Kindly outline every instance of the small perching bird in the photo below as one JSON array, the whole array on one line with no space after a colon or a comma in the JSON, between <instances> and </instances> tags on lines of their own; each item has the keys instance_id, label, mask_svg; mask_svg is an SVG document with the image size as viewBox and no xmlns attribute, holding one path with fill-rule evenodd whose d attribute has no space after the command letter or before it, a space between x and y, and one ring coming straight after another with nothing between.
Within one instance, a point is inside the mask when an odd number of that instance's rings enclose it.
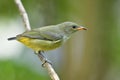
<instances>
[{"instance_id":1,"label":"small perching bird","mask_svg":"<svg viewBox=\"0 0 120 80\"><path fill-rule=\"evenodd\" d=\"M71 22L65 22L60 24L54 25L52 25L38 28L30 30L18 35L15 37L8 38L8 40L16 40L22 43L28 47L33 49L36 52L50 50L54 49L61 46L65 42L70 38L72 34L80 30L85 30L87 29L83 27L78 25L78 24Z\"/></svg>"}]
</instances>

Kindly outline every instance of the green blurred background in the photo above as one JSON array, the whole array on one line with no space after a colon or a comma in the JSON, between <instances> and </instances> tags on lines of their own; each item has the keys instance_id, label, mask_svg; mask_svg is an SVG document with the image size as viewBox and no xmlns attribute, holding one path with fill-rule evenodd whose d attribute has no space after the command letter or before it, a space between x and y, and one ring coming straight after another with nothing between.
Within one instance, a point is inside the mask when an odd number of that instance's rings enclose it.
<instances>
[{"instance_id":1,"label":"green blurred background","mask_svg":"<svg viewBox=\"0 0 120 80\"><path fill-rule=\"evenodd\" d=\"M75 22L79 24L88 28L88 30L86 31L82 31L77 33L64 45L62 47L55 50L50 51L46 52L45 56L47 56L49 60L51 60L54 68L62 80L120 80L120 30L120 0L22 0L30 19L31 27L34 28L47 25L56 24L66 21L70 21ZM41 67L41 63L39 59L34 53L31 49L27 48L23 45L20 43L16 41L12 41L8 42L7 39L9 37L14 36L21 33L25 31L24 25L21 18L20 14L14 2L14 0L0 0L0 46L1 44L0 51L0 80L50 80L50 79L45 69Z\"/></svg>"}]
</instances>

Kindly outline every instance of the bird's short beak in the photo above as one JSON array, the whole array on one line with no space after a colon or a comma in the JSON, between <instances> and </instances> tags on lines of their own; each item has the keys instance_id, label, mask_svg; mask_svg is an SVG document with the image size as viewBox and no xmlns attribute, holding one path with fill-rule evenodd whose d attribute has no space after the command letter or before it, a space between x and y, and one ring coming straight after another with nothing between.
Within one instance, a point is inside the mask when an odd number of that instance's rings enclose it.
<instances>
[{"instance_id":1,"label":"bird's short beak","mask_svg":"<svg viewBox=\"0 0 120 80\"><path fill-rule=\"evenodd\" d=\"M80 27L76 29L78 30L88 30L84 27L80 26Z\"/></svg>"}]
</instances>

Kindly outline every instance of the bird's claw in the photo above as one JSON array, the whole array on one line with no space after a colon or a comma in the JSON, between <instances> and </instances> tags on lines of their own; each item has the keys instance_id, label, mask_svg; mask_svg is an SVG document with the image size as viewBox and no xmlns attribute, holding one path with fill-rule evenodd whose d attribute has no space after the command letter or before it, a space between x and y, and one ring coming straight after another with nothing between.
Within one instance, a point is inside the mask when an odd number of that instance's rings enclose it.
<instances>
[{"instance_id":1,"label":"bird's claw","mask_svg":"<svg viewBox=\"0 0 120 80\"><path fill-rule=\"evenodd\" d=\"M52 65L51 61L46 59L45 59L43 64L42 62L42 67L45 67L45 64L48 63L51 65Z\"/></svg>"}]
</instances>

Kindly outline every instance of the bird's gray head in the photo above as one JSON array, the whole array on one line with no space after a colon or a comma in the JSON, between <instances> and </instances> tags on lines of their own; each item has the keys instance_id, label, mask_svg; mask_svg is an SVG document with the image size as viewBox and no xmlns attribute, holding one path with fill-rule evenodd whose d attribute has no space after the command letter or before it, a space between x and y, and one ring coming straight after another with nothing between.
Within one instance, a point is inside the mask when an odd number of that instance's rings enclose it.
<instances>
[{"instance_id":1,"label":"bird's gray head","mask_svg":"<svg viewBox=\"0 0 120 80\"><path fill-rule=\"evenodd\" d=\"M65 22L57 25L61 27L59 28L65 32L65 33L69 35L77 31L82 30L87 30L87 29L83 27L78 25L78 24L71 22Z\"/></svg>"}]
</instances>

